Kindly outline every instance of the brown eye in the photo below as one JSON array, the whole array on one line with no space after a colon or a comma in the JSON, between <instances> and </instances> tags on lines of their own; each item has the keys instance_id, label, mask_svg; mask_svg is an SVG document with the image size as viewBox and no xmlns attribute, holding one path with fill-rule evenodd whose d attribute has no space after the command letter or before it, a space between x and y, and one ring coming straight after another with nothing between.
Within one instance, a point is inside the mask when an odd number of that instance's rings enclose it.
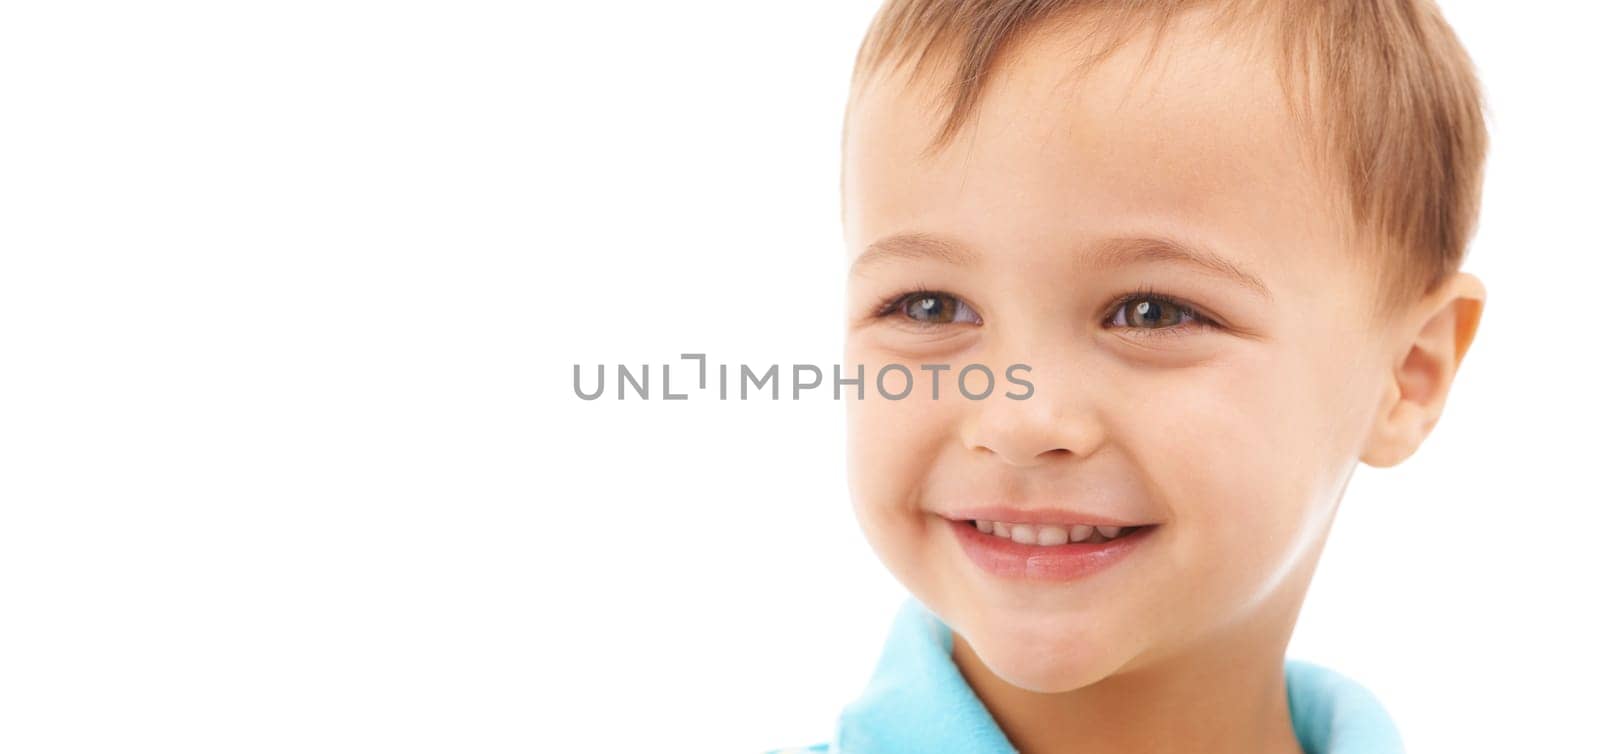
<instances>
[{"instance_id":1,"label":"brown eye","mask_svg":"<svg viewBox=\"0 0 1600 754\"><path fill-rule=\"evenodd\" d=\"M908 318L923 324L942 324L962 322L975 323L979 321L975 313L957 297L944 293L931 292L912 294L903 299L899 308L901 313Z\"/></svg>"},{"instance_id":2,"label":"brown eye","mask_svg":"<svg viewBox=\"0 0 1600 754\"><path fill-rule=\"evenodd\" d=\"M1154 296L1141 296L1126 300L1123 304L1119 305L1110 324L1137 329L1163 329L1179 326L1187 320L1198 320L1191 310L1170 300Z\"/></svg>"}]
</instances>

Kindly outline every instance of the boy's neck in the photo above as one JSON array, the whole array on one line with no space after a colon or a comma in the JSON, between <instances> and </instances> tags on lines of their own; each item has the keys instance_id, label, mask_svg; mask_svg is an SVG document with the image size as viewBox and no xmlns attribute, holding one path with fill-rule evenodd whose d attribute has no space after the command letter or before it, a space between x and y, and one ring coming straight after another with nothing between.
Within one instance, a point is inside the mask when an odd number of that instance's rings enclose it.
<instances>
[{"instance_id":1,"label":"boy's neck","mask_svg":"<svg viewBox=\"0 0 1600 754\"><path fill-rule=\"evenodd\" d=\"M1239 624L1225 637L1191 644L1180 654L1115 674L1084 688L1053 694L1032 692L1009 684L985 667L962 637L953 633L952 659L1015 747L1025 754L1190 754L1209 752L1259 752L1263 754L1303 754L1294 732L1287 699L1284 653L1305 591L1284 585L1276 606L1266 605L1246 624Z\"/></svg>"}]
</instances>

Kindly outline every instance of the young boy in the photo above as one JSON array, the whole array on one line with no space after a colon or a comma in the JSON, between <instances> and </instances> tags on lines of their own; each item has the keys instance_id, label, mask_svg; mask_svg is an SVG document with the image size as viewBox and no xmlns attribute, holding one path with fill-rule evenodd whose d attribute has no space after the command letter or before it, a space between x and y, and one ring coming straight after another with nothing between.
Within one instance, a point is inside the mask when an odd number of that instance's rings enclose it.
<instances>
[{"instance_id":1,"label":"young boy","mask_svg":"<svg viewBox=\"0 0 1600 754\"><path fill-rule=\"evenodd\" d=\"M1385 468L1409 457L1433 427L1480 319L1485 287L1459 267L1475 223L1486 138L1472 65L1435 7L1417 0L1232 2L1017 0L890 0L876 18L859 55L845 129L842 214L849 251L847 362L926 368L905 400L870 392L849 407L850 483L857 517L875 551L910 592L866 693L843 711L831 741L809 751L870 752L1008 751L1137 754L1147 752L1401 752L1400 737L1380 704L1355 681L1284 653L1340 498L1358 462ZM1026 365L1031 395L970 400L951 386L963 364Z\"/></svg>"}]
</instances>

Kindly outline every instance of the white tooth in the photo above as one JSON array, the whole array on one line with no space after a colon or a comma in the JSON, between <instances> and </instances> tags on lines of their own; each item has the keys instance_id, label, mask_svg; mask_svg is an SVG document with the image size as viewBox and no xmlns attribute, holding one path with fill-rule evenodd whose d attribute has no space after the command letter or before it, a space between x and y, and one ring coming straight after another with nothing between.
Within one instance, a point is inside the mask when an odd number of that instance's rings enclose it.
<instances>
[{"instance_id":1,"label":"white tooth","mask_svg":"<svg viewBox=\"0 0 1600 754\"><path fill-rule=\"evenodd\" d=\"M1067 529L1063 527L1046 525L1039 527L1037 537L1038 544L1051 546L1065 544L1069 541L1069 533Z\"/></svg>"},{"instance_id":2,"label":"white tooth","mask_svg":"<svg viewBox=\"0 0 1600 754\"><path fill-rule=\"evenodd\" d=\"M1101 535L1108 539L1115 538L1122 530L1122 528L1117 526L1097 526L1096 529Z\"/></svg>"},{"instance_id":3,"label":"white tooth","mask_svg":"<svg viewBox=\"0 0 1600 754\"><path fill-rule=\"evenodd\" d=\"M976 520L976 528L981 532L988 534L994 533L994 524L992 521L980 520Z\"/></svg>"},{"instance_id":4,"label":"white tooth","mask_svg":"<svg viewBox=\"0 0 1600 754\"><path fill-rule=\"evenodd\" d=\"M1037 541L1036 529L1032 526L1027 524L1015 524L1011 526L1010 537L1014 542L1022 544L1035 544Z\"/></svg>"},{"instance_id":5,"label":"white tooth","mask_svg":"<svg viewBox=\"0 0 1600 754\"><path fill-rule=\"evenodd\" d=\"M1003 522L993 522L993 534L1000 537L1009 538L1011 535L1011 525Z\"/></svg>"},{"instance_id":6,"label":"white tooth","mask_svg":"<svg viewBox=\"0 0 1600 754\"><path fill-rule=\"evenodd\" d=\"M1072 527L1070 534L1070 538L1072 542L1080 542L1089 539L1095 531L1095 526L1079 524Z\"/></svg>"}]
</instances>

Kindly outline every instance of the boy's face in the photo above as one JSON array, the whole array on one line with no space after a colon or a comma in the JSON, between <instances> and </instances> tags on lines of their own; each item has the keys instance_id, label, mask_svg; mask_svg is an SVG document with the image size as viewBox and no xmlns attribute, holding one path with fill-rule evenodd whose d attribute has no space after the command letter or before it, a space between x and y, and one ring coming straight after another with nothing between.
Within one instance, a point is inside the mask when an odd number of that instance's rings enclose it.
<instances>
[{"instance_id":1,"label":"boy's face","mask_svg":"<svg viewBox=\"0 0 1600 754\"><path fill-rule=\"evenodd\" d=\"M1030 42L991 81L978 110L944 151L922 157L942 116L922 88L890 76L863 90L852 108L845 151L845 231L855 264L849 277L847 359L867 365L867 400L850 403L850 481L857 515L874 549L911 592L947 621L987 668L1014 685L1040 691L1070 690L1211 641L1285 641L1321 546L1384 395L1388 333L1366 318L1374 288L1355 267L1328 198L1335 189L1306 165L1269 58L1247 59L1235 46L1181 26L1172 29L1143 77L1133 77L1146 45L1137 39L1079 80L1069 80L1065 45L1047 35ZM990 505L1072 520L1065 510L1155 526L1118 563L1083 577L1065 579L1047 556L1008 575L982 567L963 544L964 513ZM1173 247L1128 239L1158 239L1204 249L1261 282L1264 290L1163 253L1125 253ZM872 378L883 363L906 363L917 377L911 397L894 402L877 395ZM998 379L989 399L968 400L955 390L954 373L969 363L985 363ZM1025 400L1006 399L1005 366L1027 363L1034 394ZM942 253L914 241L890 242L890 253L863 252L901 233L939 240ZM949 364L935 401L924 364ZM1145 296L1152 292L1192 307L1198 319ZM884 306L915 290L938 294Z\"/></svg>"}]
</instances>

